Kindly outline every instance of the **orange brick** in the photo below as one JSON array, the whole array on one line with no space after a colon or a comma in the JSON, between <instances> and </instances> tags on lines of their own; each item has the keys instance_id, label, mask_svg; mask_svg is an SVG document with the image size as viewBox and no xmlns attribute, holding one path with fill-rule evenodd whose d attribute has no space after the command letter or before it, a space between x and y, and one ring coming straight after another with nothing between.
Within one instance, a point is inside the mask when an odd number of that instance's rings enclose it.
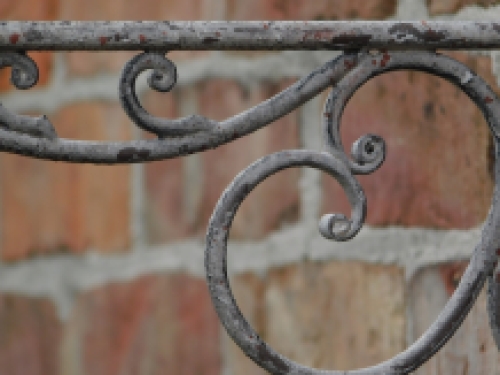
<instances>
[{"instance_id":1,"label":"orange brick","mask_svg":"<svg viewBox=\"0 0 500 375\"><path fill-rule=\"evenodd\" d=\"M500 1L496 0L427 0L427 4L431 15L447 14L455 13L464 7L468 6L472 6L476 5L482 7L487 7L499 4Z\"/></svg>"},{"instance_id":2,"label":"orange brick","mask_svg":"<svg viewBox=\"0 0 500 375\"><path fill-rule=\"evenodd\" d=\"M369 2L361 0L346 1L326 0L317 0L313 1L301 0L264 0L248 1L228 0L228 19L235 20L328 20L355 19L382 19L393 15L396 8L397 1L393 0L378 0Z\"/></svg>"},{"instance_id":3,"label":"orange brick","mask_svg":"<svg viewBox=\"0 0 500 375\"><path fill-rule=\"evenodd\" d=\"M80 252L91 247L101 251L125 251L129 245L130 191L130 166L103 166L59 163L38 160L3 153L0 157L0 169L2 174L9 177L1 180L1 213L2 221L1 253L4 260L18 260L27 256L60 251L71 251ZM94 103L85 103L67 107L52 118L60 137L99 140L121 140L130 138L130 126L120 106Z\"/></svg>"}]
</instances>

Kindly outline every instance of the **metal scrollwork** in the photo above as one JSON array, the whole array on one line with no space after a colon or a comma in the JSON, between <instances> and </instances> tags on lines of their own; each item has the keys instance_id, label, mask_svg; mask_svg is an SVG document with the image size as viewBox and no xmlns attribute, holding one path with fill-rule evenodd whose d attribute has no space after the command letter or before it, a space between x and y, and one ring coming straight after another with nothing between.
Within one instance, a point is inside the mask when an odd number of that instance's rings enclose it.
<instances>
[{"instance_id":1,"label":"metal scrollwork","mask_svg":"<svg viewBox=\"0 0 500 375\"><path fill-rule=\"evenodd\" d=\"M231 337L249 357L272 374L330 375L406 374L416 369L441 348L458 328L472 307L487 278L490 277L490 307L492 328L498 341L499 324L498 313L500 286L492 277L497 260L496 250L500 247L500 240L495 235L500 228L500 216L497 204L500 194L498 186L495 190L492 209L484 226L482 241L474 251L470 262L456 290L436 320L420 338L406 350L391 359L370 368L348 371L327 371L308 368L294 362L276 352L260 338L242 315L233 297L227 277L227 240L234 215L243 200L256 185L271 174L293 166L308 166L321 169L332 175L343 187L353 208L351 221L339 214L325 215L320 221L320 233L328 239L345 240L352 238L360 229L364 219L365 199L361 189L353 175L371 173L381 165L385 156L385 143L380 137L373 135L364 136L354 143L352 154L354 160L349 159L344 152L339 133L340 121L344 107L357 89L370 79L385 72L403 69L419 70L442 77L460 87L477 105L483 113L493 134L498 153L499 115L500 101L484 81L462 64L448 57L431 52L406 52L362 53L357 64L333 87L325 107L324 124L327 153L294 150L279 153L263 158L238 175L219 200L209 224L205 258L206 273L212 299L220 319ZM497 157L496 167L497 175L500 169Z\"/></svg>"},{"instance_id":2,"label":"metal scrollwork","mask_svg":"<svg viewBox=\"0 0 500 375\"><path fill-rule=\"evenodd\" d=\"M13 131L31 135L35 137L42 137L53 140L57 137L55 130L46 116L36 118L14 114L10 112L0 104L0 125L6 129ZM11 82L16 88L24 90L33 87L38 81L39 74L37 64L29 57L22 53L5 52L0 54L0 68L12 67L11 78Z\"/></svg>"},{"instance_id":3,"label":"metal scrollwork","mask_svg":"<svg viewBox=\"0 0 500 375\"><path fill-rule=\"evenodd\" d=\"M154 133L160 137L171 136L179 136L201 131L209 132L215 128L217 122L198 115L194 115L182 119L174 120L162 119L152 116L144 110L140 104L135 91L135 82L140 73L144 71L153 69L148 78L149 86L155 90L161 92L169 92L175 85L177 81L177 69L173 62L168 59L161 53L144 53L136 56L128 62L123 70L119 88L120 100L125 111L134 122L137 125L144 130Z\"/></svg>"},{"instance_id":4,"label":"metal scrollwork","mask_svg":"<svg viewBox=\"0 0 500 375\"><path fill-rule=\"evenodd\" d=\"M222 194L209 223L205 256L206 275L212 300L222 323L232 338L250 358L272 374L330 375L401 375L413 371L435 354L457 330L473 305L485 282L489 279L489 315L494 338L500 349L500 270L497 266L500 246L500 161L500 101L486 83L466 66L451 58L428 50L432 48L500 48L500 25L492 22L391 22L309 22L237 22L233 23L177 22L152 23L148 22L82 23L4 22L0 24L0 68L12 67L12 83L19 89L30 89L38 80L38 66L23 52L30 49L63 50L143 50L125 65L120 79L118 96L126 113L139 128L156 135L157 139L145 139L122 142L99 142L58 138L53 126L45 116L36 118L14 114L0 105L0 150L36 158L81 163L113 164L147 162L186 155L217 147L253 132L286 115L327 88L331 88L324 110L323 131L326 151L296 150L283 151L262 158L240 173ZM341 185L352 207L350 219L339 213L324 215L319 222L319 232L327 239L343 242L356 236L364 223L367 201L355 175L373 173L383 164L387 146L381 136L366 134L352 144L350 156L345 152L340 135L341 118L347 102L364 83L380 74L401 69L419 70L444 78L457 86L472 99L482 112L490 128L495 143L495 188L491 209L483 228L482 237L457 288L436 320L420 338L403 352L373 367L345 372L317 370L302 366L277 353L260 338L241 313L234 299L227 276L227 242L233 219L241 203L255 187L268 177L285 169L295 167L309 167L321 170L335 178ZM149 87L160 92L170 92L177 83L177 67L165 55L165 51L176 49L194 50L211 49L343 49L345 53L322 66L273 97L243 112L221 121L215 121L196 114L176 120L154 117L142 107L136 92L136 81L141 73L150 70ZM385 52L369 51L374 48Z\"/></svg>"}]
</instances>

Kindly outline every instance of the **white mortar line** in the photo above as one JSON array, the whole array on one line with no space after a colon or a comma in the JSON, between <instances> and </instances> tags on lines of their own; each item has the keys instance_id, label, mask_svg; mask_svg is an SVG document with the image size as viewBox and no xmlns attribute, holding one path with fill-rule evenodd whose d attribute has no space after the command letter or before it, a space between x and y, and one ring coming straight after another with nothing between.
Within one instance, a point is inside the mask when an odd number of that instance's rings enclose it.
<instances>
[{"instance_id":1,"label":"white mortar line","mask_svg":"<svg viewBox=\"0 0 500 375\"><path fill-rule=\"evenodd\" d=\"M301 146L306 149L313 150L323 150L322 130L322 101L319 95L302 106L299 112ZM321 189L320 185L321 175L321 171L311 168L302 168L302 172L299 186L300 190L301 221L311 223L318 219L321 202Z\"/></svg>"},{"instance_id":2,"label":"white mortar line","mask_svg":"<svg viewBox=\"0 0 500 375\"><path fill-rule=\"evenodd\" d=\"M394 16L389 19L398 20L421 20L429 18L429 14L426 2L426 0L399 0L397 6L396 11Z\"/></svg>"},{"instance_id":3,"label":"white mortar line","mask_svg":"<svg viewBox=\"0 0 500 375\"><path fill-rule=\"evenodd\" d=\"M262 241L251 243L229 243L228 270L229 274L240 274L246 272L265 273L271 269L297 263L307 259L314 261L359 261L376 264L390 264L399 266L405 269L407 278L411 278L416 271L423 267L444 262L468 259L474 247L479 241L480 233L478 229L463 231L454 230L448 231L417 229L388 228L384 229L364 228L355 239L348 242L340 243L323 240L318 233L311 238L310 225L297 225L274 234ZM188 239L188 241L157 247L153 247L130 253L111 255L103 255L90 251L83 255L77 256L71 254L50 256L32 259L17 263L0 265L0 291L32 296L40 296L53 300L62 319L66 319L70 313L76 293L95 288L111 282L122 282L132 280L143 275L166 272L185 272L196 277L204 277L204 243Z\"/></svg>"}]
</instances>

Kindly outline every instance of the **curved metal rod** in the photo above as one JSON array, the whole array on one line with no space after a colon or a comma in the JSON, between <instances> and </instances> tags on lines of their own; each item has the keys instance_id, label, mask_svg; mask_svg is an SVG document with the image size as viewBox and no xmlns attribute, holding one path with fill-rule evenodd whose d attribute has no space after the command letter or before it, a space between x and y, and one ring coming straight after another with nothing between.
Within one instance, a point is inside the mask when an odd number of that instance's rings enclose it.
<instances>
[{"instance_id":1,"label":"curved metal rod","mask_svg":"<svg viewBox=\"0 0 500 375\"><path fill-rule=\"evenodd\" d=\"M457 288L435 321L419 339L403 352L386 361L372 367L350 371L327 371L308 368L294 362L276 352L263 341L259 337L242 315L235 301L227 279L227 240L234 215L237 209L250 190L263 179L253 177L256 163L237 177L224 193L218 203L211 219L207 235L205 262L207 278L212 299L221 321L232 338L249 357L272 374L331 375L402 375L415 370L437 352L457 330L471 309L487 278L491 276L497 261L496 250L500 248L500 238L497 234L500 230L500 184L496 184L491 209L483 229L481 241L474 251L468 266ZM497 153L495 165L496 175L500 177L500 164L498 154L500 101L486 83L462 64L448 57L429 52L393 52L370 56L371 60L361 59L359 65L347 74L333 90L326 108L333 121L326 121L327 145L333 156L323 156L323 162L358 173L367 173L379 162L365 165L358 160L353 162L344 155L338 134L341 113L349 98L364 82L377 75L389 71L407 69L424 71L444 78L455 84L474 100L485 116L494 136ZM296 162L296 154L291 152L282 156L278 166L271 165L259 172L264 176L292 165L308 165L317 167L308 156ZM370 141L374 137L362 138ZM330 173L327 168L320 168Z\"/></svg>"},{"instance_id":2,"label":"curved metal rod","mask_svg":"<svg viewBox=\"0 0 500 375\"><path fill-rule=\"evenodd\" d=\"M155 117L146 112L139 102L135 89L135 82L140 73L146 70L154 69L148 77L149 86L156 91L164 92L168 92L175 86L177 79L177 72L176 67L173 62L168 59L161 53L142 53L131 59L126 65L123 70L119 86L119 94L120 100L125 111L132 120L142 129L156 134L161 137L185 135L201 131L209 132L215 128L218 124L217 122L198 115L194 115L180 119L172 120Z\"/></svg>"},{"instance_id":3,"label":"curved metal rod","mask_svg":"<svg viewBox=\"0 0 500 375\"><path fill-rule=\"evenodd\" d=\"M128 91L120 96L127 112L138 125L162 136L181 133L185 135L159 139L122 142L95 142L57 138L58 139L44 139L6 130L0 128L0 150L8 152L26 155L36 158L83 163L95 163L110 164L142 162L165 159L207 150L232 141L257 130L285 115L320 93L330 85L334 85L354 66L358 63L359 54L345 54L329 62L273 97L243 112L221 122L208 122L204 120L194 124L190 118L178 120L173 122L165 119L156 119L145 112L137 101L133 92L133 81L141 71L147 67L163 69L167 73L173 71L164 58L157 54L144 54L134 58L126 67L120 87ZM168 88L170 84L166 84L162 88ZM162 87L155 84L154 88Z\"/></svg>"},{"instance_id":4,"label":"curved metal rod","mask_svg":"<svg viewBox=\"0 0 500 375\"><path fill-rule=\"evenodd\" d=\"M0 104L0 126L10 130L38 137L46 138L52 140L57 137L55 130L45 115L37 118L26 116L18 115L9 111ZM22 53L5 52L0 54L0 69L6 67L12 67L11 82L16 88L24 90L32 87L38 82L39 74L37 64L29 57Z\"/></svg>"},{"instance_id":5,"label":"curved metal rod","mask_svg":"<svg viewBox=\"0 0 500 375\"><path fill-rule=\"evenodd\" d=\"M408 69L426 72L444 78L457 86L472 99L482 112L494 136L500 137L500 104L496 95L487 84L467 67L455 60L446 56L424 51L404 52L400 51L372 54L367 53L359 59L359 63L333 88L328 97L325 106L323 120L324 138L326 142L326 148L333 154L345 160L356 174L367 174L373 172L381 165L385 157L385 144L382 138L375 135L366 135L354 143L352 150L353 161L348 159L344 150L340 135L340 124L344 108L351 97L368 80L386 72L404 69Z\"/></svg>"}]
</instances>

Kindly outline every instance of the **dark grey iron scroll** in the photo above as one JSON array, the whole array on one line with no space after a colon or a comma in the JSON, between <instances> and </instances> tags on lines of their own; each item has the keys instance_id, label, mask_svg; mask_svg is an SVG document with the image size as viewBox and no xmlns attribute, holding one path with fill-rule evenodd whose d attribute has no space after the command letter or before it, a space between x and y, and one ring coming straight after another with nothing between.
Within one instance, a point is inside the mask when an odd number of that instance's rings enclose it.
<instances>
[{"instance_id":1,"label":"dark grey iron scroll","mask_svg":"<svg viewBox=\"0 0 500 375\"><path fill-rule=\"evenodd\" d=\"M209 224L205 256L206 273L211 296L221 321L231 337L249 357L272 374L407 374L419 367L442 347L463 322L487 279L489 283L489 313L494 339L500 349L500 281L497 261L500 237L500 100L484 81L466 66L449 57L435 53L435 49L471 49L500 48L500 23L485 22L31 22L2 22L0 26L0 67L12 66L12 82L18 89L27 89L36 84L38 77L37 65L24 53L31 50L144 50L125 65L119 85L119 98L126 113L137 126L156 135L157 139L122 142L94 142L59 138L47 117L35 118L13 114L0 105L0 150L37 158L82 163L135 163L177 157L213 148L253 132L290 112L330 86L331 90L324 109L324 128L325 151L291 150L279 152L260 159L239 174L220 198ZM481 110L490 128L495 144L495 189L491 208L483 229L481 241L473 251L469 265L456 290L436 320L420 338L406 350L387 361L373 367L345 372L316 370L299 365L277 353L261 339L242 315L233 297L226 271L227 241L233 218L243 200L264 179L286 168L305 166L319 169L333 176L342 186L352 206L351 218L338 214L325 215L319 222L319 231L326 238L343 242L353 238L362 227L366 212L366 198L354 175L372 173L383 163L386 151L384 140L376 135L366 134L352 145L351 157L346 154L339 135L340 122L345 105L358 88L377 75L400 69L418 70L441 77L456 85L472 99ZM142 107L135 93L135 80L142 71L150 70L149 87L159 91L170 91L175 85L177 77L176 66L164 55L171 50L203 50L221 50L259 49L263 50L306 49L344 50L341 56L327 63L274 97L244 112L219 122L197 115L174 120L153 117Z\"/></svg>"}]
</instances>

